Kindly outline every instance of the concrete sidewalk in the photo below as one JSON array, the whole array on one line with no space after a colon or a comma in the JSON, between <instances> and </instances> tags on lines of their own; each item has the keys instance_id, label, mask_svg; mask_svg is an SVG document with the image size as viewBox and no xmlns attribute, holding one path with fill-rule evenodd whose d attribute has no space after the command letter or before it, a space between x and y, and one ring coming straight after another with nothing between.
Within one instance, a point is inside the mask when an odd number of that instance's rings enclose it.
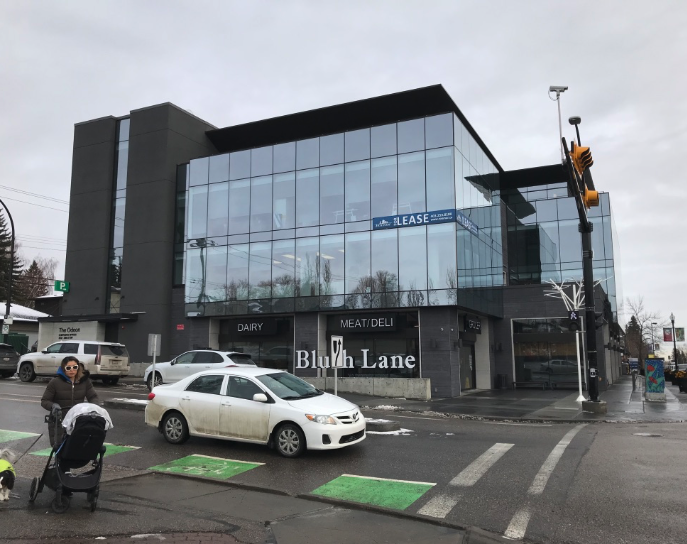
<instances>
[{"instance_id":1,"label":"concrete sidewalk","mask_svg":"<svg viewBox=\"0 0 687 544\"><path fill-rule=\"evenodd\" d=\"M234 483L168 474L149 473L102 483L97 511L93 514L84 511L85 503L83 495L75 494L72 506L67 512L58 516L50 512L51 493L47 491L27 508L25 498L28 494L29 478L18 478L14 492L20 500L13 500L1 510L11 510L12 524L0 527L0 541L15 544L37 544L49 541L64 544L79 544L96 541L114 544L145 542L198 543L240 543L300 544L304 543L355 544L366 542L397 544L489 544L519 542L476 528L467 528L415 514L362 504L338 501L307 494L293 496Z\"/></svg>"},{"instance_id":2,"label":"concrete sidewalk","mask_svg":"<svg viewBox=\"0 0 687 544\"><path fill-rule=\"evenodd\" d=\"M523 421L595 422L687 422L687 394L679 393L677 386L666 384L666 402L649 402L644 400L643 377L638 375L637 390L632 390L632 376L621 376L619 381L600 394L600 399L607 403L607 414L595 414L583 411L578 400L578 390L551 390L531 389L474 391L452 399L433 399L426 401L403 399L384 399L349 394L341 395L364 408L387 411L401 410L415 412L435 412L449 416L476 419L499 419Z\"/></svg>"}]
</instances>

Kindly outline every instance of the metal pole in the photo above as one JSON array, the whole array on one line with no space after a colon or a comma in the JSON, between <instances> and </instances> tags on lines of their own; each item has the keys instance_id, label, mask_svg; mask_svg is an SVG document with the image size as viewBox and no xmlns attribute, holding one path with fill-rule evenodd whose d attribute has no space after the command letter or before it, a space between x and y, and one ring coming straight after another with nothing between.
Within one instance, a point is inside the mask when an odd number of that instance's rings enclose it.
<instances>
[{"instance_id":1,"label":"metal pole","mask_svg":"<svg viewBox=\"0 0 687 544\"><path fill-rule=\"evenodd\" d=\"M14 261L15 233L13 220L12 216L7 207L1 199L0 202L9 217L11 229L11 245L10 260L8 280L6 306L5 317L10 317L12 288L12 281Z\"/></svg>"},{"instance_id":2,"label":"metal pole","mask_svg":"<svg viewBox=\"0 0 687 544\"><path fill-rule=\"evenodd\" d=\"M587 334L587 349L589 370L588 393L591 401L598 402L597 355L594 290L593 267L593 259L592 240L591 233L593 229L593 224L587 221L587 225L580 223L580 229L582 232L583 276L585 295L585 322Z\"/></svg>"},{"instance_id":3,"label":"metal pole","mask_svg":"<svg viewBox=\"0 0 687 544\"><path fill-rule=\"evenodd\" d=\"M562 124L561 119L560 96L560 92L556 92L556 99L558 107L559 130L559 135L562 142ZM561 145L561 159L562 163L565 162L565 157L563 148Z\"/></svg>"},{"instance_id":4,"label":"metal pole","mask_svg":"<svg viewBox=\"0 0 687 544\"><path fill-rule=\"evenodd\" d=\"M582 372L580 354L579 337L579 333L575 331L576 345L577 360L578 370L578 384L579 394L577 399L578 403L587 399L583 396L582 389Z\"/></svg>"},{"instance_id":5,"label":"metal pole","mask_svg":"<svg viewBox=\"0 0 687 544\"><path fill-rule=\"evenodd\" d=\"M674 356L675 371L677 372L678 368L678 361L676 345L675 329L674 322L674 314L671 313L671 318L672 332L674 347L674 352L673 356Z\"/></svg>"},{"instance_id":6,"label":"metal pole","mask_svg":"<svg viewBox=\"0 0 687 544\"><path fill-rule=\"evenodd\" d=\"M157 340L157 336L156 334L153 338L153 353L152 374L151 387L150 391L152 392L155 386L156 374L155 375L156 369L156 362Z\"/></svg>"}]
</instances>

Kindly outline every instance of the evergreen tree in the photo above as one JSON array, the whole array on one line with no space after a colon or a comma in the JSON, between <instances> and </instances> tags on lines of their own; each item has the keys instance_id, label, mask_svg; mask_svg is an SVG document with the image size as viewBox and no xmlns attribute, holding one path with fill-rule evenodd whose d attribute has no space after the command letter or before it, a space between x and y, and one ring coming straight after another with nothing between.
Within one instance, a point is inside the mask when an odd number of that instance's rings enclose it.
<instances>
[{"instance_id":1,"label":"evergreen tree","mask_svg":"<svg viewBox=\"0 0 687 544\"><path fill-rule=\"evenodd\" d=\"M21 291L20 278L23 266L15 250L14 261L10 263L12 244L12 233L8 222L2 214L0 214L0 301L6 301L8 293L8 282L9 274L12 273L12 302L24 298ZM0 309L3 316L5 312L4 307Z\"/></svg>"},{"instance_id":2,"label":"evergreen tree","mask_svg":"<svg viewBox=\"0 0 687 544\"><path fill-rule=\"evenodd\" d=\"M35 298L42 296L47 295L49 291L48 282L43 271L35 259L27 269L23 271L19 280L17 297L13 294L13 300L18 304L31 308L35 308Z\"/></svg>"}]
</instances>

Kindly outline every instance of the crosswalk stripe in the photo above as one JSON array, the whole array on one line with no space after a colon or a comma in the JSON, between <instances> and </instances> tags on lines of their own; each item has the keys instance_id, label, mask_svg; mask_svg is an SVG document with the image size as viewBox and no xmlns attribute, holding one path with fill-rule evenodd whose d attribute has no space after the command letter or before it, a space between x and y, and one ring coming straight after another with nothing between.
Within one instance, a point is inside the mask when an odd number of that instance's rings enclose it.
<instances>
[{"instance_id":1,"label":"crosswalk stripe","mask_svg":"<svg viewBox=\"0 0 687 544\"><path fill-rule=\"evenodd\" d=\"M458 502L458 498L445 495L439 495L434 497L418 511L419 514L437 518L444 518L448 515Z\"/></svg>"},{"instance_id":2,"label":"crosswalk stripe","mask_svg":"<svg viewBox=\"0 0 687 544\"><path fill-rule=\"evenodd\" d=\"M554 448L547 458L532 482L528 492L531 495L540 495L543 491L552 473L567 447L575 436L587 424L580 424L569 431Z\"/></svg>"},{"instance_id":3,"label":"crosswalk stripe","mask_svg":"<svg viewBox=\"0 0 687 544\"><path fill-rule=\"evenodd\" d=\"M454 478L450 481L450 485L454 486L467 487L474 485L487 471L491 466L495 463L509 450L513 447L513 444L503 443L496 443Z\"/></svg>"},{"instance_id":4,"label":"crosswalk stripe","mask_svg":"<svg viewBox=\"0 0 687 544\"><path fill-rule=\"evenodd\" d=\"M531 515L530 511L527 507L519 510L514 516L504 534L505 537L510 539L519 540L523 538L525 534Z\"/></svg>"}]
</instances>

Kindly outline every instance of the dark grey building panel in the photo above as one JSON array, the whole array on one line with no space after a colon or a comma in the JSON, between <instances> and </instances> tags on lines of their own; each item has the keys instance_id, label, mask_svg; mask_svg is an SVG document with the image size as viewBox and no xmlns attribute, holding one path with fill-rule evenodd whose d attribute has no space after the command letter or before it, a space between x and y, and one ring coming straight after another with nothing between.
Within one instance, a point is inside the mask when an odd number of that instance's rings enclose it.
<instances>
[{"instance_id":1,"label":"dark grey building panel","mask_svg":"<svg viewBox=\"0 0 687 544\"><path fill-rule=\"evenodd\" d=\"M420 309L421 342L422 364L422 377L431 379L431 392L433 397L454 397L460 395L459 358L459 336L457 312L454 307L428 307Z\"/></svg>"},{"instance_id":2,"label":"dark grey building panel","mask_svg":"<svg viewBox=\"0 0 687 544\"><path fill-rule=\"evenodd\" d=\"M116 120L112 117L102 119L76 125L75 131L70 199L70 207L78 213L70 213L69 220L65 269L65 279L71 283L70 292L63 299L63 314L102 314L106 305L108 260L111 224L116 128Z\"/></svg>"},{"instance_id":3,"label":"dark grey building panel","mask_svg":"<svg viewBox=\"0 0 687 544\"><path fill-rule=\"evenodd\" d=\"M295 315L294 320L294 350L305 350L311 352L314 350L317 351L318 343L318 313L300 313ZM316 376L317 370L310 367L306 369L296 369L295 372L298 376ZM296 359L294 358L294 366Z\"/></svg>"}]
</instances>

